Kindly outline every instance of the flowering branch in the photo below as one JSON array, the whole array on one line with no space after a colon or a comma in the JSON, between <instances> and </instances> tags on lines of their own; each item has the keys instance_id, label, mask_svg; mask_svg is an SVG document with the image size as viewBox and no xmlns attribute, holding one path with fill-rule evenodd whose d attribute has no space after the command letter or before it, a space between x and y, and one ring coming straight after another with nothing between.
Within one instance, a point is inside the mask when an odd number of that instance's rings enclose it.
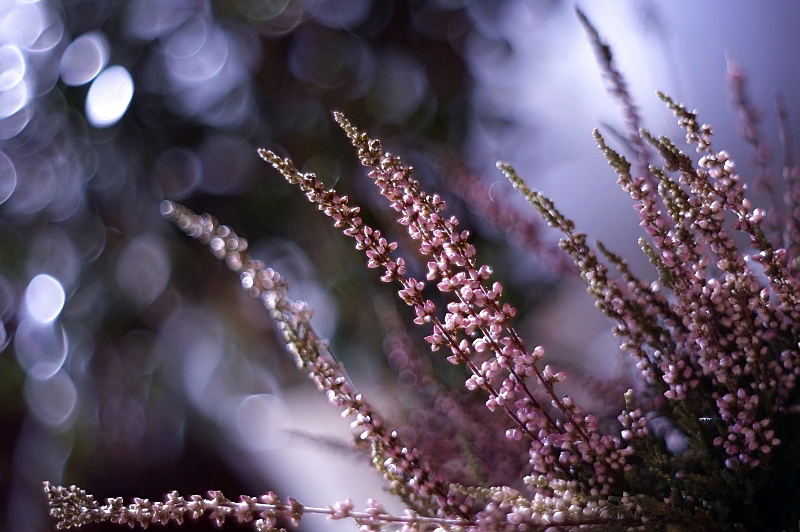
<instances>
[{"instance_id":1,"label":"flowering branch","mask_svg":"<svg viewBox=\"0 0 800 532\"><path fill-rule=\"evenodd\" d=\"M107 504L102 505L90 494L74 485L69 487L55 486L45 481L44 488L51 506L51 515L58 520L56 525L58 529L76 528L91 523L109 522L132 527L139 525L145 529L156 522L164 526L171 521L182 524L187 516L195 520L206 517L221 527L227 519L234 519L240 523L253 523L256 532L278 532L277 523L280 518L289 519L296 527L305 514L325 515L334 520L351 518L365 530L379 530L387 524L412 525L416 530L438 527L466 527L472 525L471 521L460 519L448 519L415 515L412 510L401 516L390 515L381 504L371 499L367 510L360 512L354 510L354 504L349 498L326 508L306 506L290 497L284 503L272 492L257 497L242 495L237 503L225 497L221 491L208 491L208 498L198 495L193 495L186 499L176 491L169 493L161 503L138 498L126 506L120 497L107 499Z\"/></svg>"},{"instance_id":2,"label":"flowering branch","mask_svg":"<svg viewBox=\"0 0 800 532\"><path fill-rule=\"evenodd\" d=\"M387 428L387 424L372 408L357 391L341 365L330 350L327 342L319 337L310 323L311 312L303 301L295 302L287 297L288 286L278 273L268 268L260 261L247 257L247 241L209 215L197 215L185 207L165 200L161 207L162 214L189 235L208 245L217 258L225 261L229 268L240 274L242 286L254 297L260 298L276 323L289 351L294 357L298 367L309 371L309 377L335 406L345 408L341 415L355 417L352 427L361 429L360 439L381 448L386 455L384 466L394 491L421 513L428 515L463 515L462 511L447 501L448 487L419 458L416 450L408 448L400 442L395 431Z\"/></svg>"},{"instance_id":3,"label":"flowering branch","mask_svg":"<svg viewBox=\"0 0 800 532\"><path fill-rule=\"evenodd\" d=\"M542 475L567 478L567 467L586 470L582 477L588 486L597 486L602 493L611 493L611 484L624 482L625 457L629 452L616 437L598 434L594 415L583 416L570 397L558 398L552 386L564 377L547 366L541 369L536 364L545 352L540 346L529 352L510 322L517 311L507 303L501 303L502 286L495 282L490 289L486 283L493 270L487 265L477 266L475 248L468 242L469 232L457 230L459 220L442 216L445 204L438 195L430 195L420 190L418 182L411 177L412 168L403 166L398 158L384 152L379 142L360 132L338 112L333 116L350 138L363 164L374 168L369 175L400 216L399 223L406 226L410 237L420 242L419 251L429 256L427 281L439 280L435 287L444 294L453 294L457 300L449 304L443 321L437 317L435 304L421 295L426 283L405 277L405 263L401 256L395 261L388 253L396 250L397 244L388 242L358 217L358 207L349 207L347 197L339 197L334 190L326 190L313 174L299 173L290 160L281 158L268 150L259 150L259 154L281 172L290 183L295 184L348 235L356 239L356 248L366 250L369 267L383 267L385 272L381 279L385 282L397 281L401 284L400 297L416 311L415 324L433 324L433 334L426 338L434 351L447 346L451 352L449 362L466 364L472 374L465 383L470 390L481 388L489 393L487 404L490 410L503 409L518 427L508 430L509 438L519 439L525 436L531 440L531 463L533 470ZM557 419L534 397L526 380L533 377L565 420ZM458 340L461 333L470 337Z\"/></svg>"}]
</instances>

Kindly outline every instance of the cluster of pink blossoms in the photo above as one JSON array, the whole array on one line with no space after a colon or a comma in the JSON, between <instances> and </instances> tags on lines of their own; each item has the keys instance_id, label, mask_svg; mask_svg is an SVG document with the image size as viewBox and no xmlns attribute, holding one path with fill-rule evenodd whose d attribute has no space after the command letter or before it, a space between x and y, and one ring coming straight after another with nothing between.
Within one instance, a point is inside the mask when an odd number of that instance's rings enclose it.
<instances>
[{"instance_id":1,"label":"cluster of pink blossoms","mask_svg":"<svg viewBox=\"0 0 800 532\"><path fill-rule=\"evenodd\" d=\"M375 303L376 314L384 332L383 348L390 367L397 373L399 382L405 391L403 403L405 426L399 429L401 436L432 463L436 464L437 472L450 481L464 485L512 485L519 482L521 473L530 472L525 464L526 446L523 441L512 441L506 438L507 418L490 412L480 400L447 387L435 375L430 358L411 337L398 310L388 297L378 297Z\"/></svg>"},{"instance_id":2,"label":"cluster of pink blossoms","mask_svg":"<svg viewBox=\"0 0 800 532\"><path fill-rule=\"evenodd\" d=\"M723 449L726 468L756 468L780 441L774 430L774 417L797 409L791 403L800 366L796 325L800 316L800 286L788 267L785 249L775 249L761 229L764 210L752 209L728 153L711 151L711 127L697 124L695 115L661 94L687 132L687 141L705 154L696 166L665 137L656 139L644 130L641 136L652 144L665 160L663 169L651 166L647 175L632 176L630 162L609 147L597 130L594 138L617 174L620 186L629 193L650 241L641 238L640 245L658 271L660 281L648 284L631 275L622 259L600 248L622 273L625 287L614 281L570 221L563 217L542 194L529 190L508 165L499 166L548 221L567 235L561 246L572 255L602 310L618 322L615 332L625 339L622 347L630 351L648 383L686 412L694 412L695 421L686 419L682 431L703 434ZM725 224L725 212L735 215L731 228L747 233L757 253L752 257L741 254ZM768 283L760 282L753 266L760 263ZM697 418L722 421L698 426ZM656 176L658 195L646 177ZM664 287L674 294L672 300L662 293ZM680 172L677 181L668 176L670 172Z\"/></svg>"},{"instance_id":3,"label":"cluster of pink blossoms","mask_svg":"<svg viewBox=\"0 0 800 532\"><path fill-rule=\"evenodd\" d=\"M711 151L711 127L698 125L694 114L661 95L679 118L681 126L687 130L687 141L705 153L697 167L668 141L643 134L665 158L665 170L653 169L660 180L659 192L667 213L660 211L657 197L640 178L632 178L627 162L607 146L597 134L599 145L619 174L619 183L633 198L644 228L653 241L648 254L661 273L661 283L677 296L673 303L655 293L650 302L638 301L638 305L660 332L659 337L649 337L646 342L654 349L652 359L661 380L670 387L663 394L670 400L714 401L706 406L708 414L723 421L712 441L725 449L727 467L754 467L780 442L772 428L772 416L786 409L800 371L795 326L800 315L798 283L787 268L784 249L775 250L759 227L764 215L763 209L752 209L728 153ZM735 214L732 228L747 233L758 253L752 258L740 253L725 225L725 212ZM763 286L750 263L761 263L769 285ZM776 339L791 340L774 353ZM668 171L679 171L677 182L666 175Z\"/></svg>"},{"instance_id":4,"label":"cluster of pink blossoms","mask_svg":"<svg viewBox=\"0 0 800 532\"><path fill-rule=\"evenodd\" d=\"M290 162L266 150L259 150L260 155L282 173L288 181L299 186L320 209L333 219L367 256L369 267L385 269L380 280L400 283L399 297L416 313L415 324L432 324L432 333L426 339L434 350L449 349L449 362L466 365L471 374L465 383L469 390L481 389L488 393L486 403L490 410L503 410L514 423L507 433L508 438L529 441L529 458L531 471L541 478L567 481L574 487L603 496L624 490L624 471L629 469L625 459L633 450L616 436L599 434L594 415L584 415L569 396L557 396L553 385L564 377L546 365L541 368L538 364L544 352L541 346L529 351L511 324L516 309L501 300L503 285L488 282L492 272L489 266L477 264L475 248L469 242L469 232L458 230L458 219L442 215L446 204L438 195L425 194L411 175L411 169L402 165L399 159L383 152L379 141L371 140L337 113L336 118L358 150L361 163L374 168L369 174L399 216L398 222L407 228L409 236L419 243L419 252L428 258L426 281L407 277L403 257L394 258L389 254L397 249L397 244L386 240L379 231L366 226L358 214L358 208L349 206L348 199L326 189L313 174L299 173ZM434 283L439 293L453 296L443 317L438 317L436 304L425 296L426 282ZM537 394L530 388L535 382Z\"/></svg>"}]
</instances>

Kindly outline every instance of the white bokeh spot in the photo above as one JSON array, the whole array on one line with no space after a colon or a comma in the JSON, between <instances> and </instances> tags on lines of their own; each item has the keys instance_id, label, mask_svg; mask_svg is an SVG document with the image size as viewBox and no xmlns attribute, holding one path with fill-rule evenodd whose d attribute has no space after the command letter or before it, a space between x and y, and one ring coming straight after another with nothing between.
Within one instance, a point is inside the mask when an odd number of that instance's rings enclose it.
<instances>
[{"instance_id":1,"label":"white bokeh spot","mask_svg":"<svg viewBox=\"0 0 800 532\"><path fill-rule=\"evenodd\" d=\"M65 302L65 292L63 287L58 280L51 276L46 274L39 274L30 281L25 293L25 301L26 309L31 318L40 323L44 324L52 322L58 317L62 310Z\"/></svg>"},{"instance_id":2,"label":"white bokeh spot","mask_svg":"<svg viewBox=\"0 0 800 532\"><path fill-rule=\"evenodd\" d=\"M86 102L86 117L90 124L99 128L108 127L119 121L126 111L132 99L134 88L133 80L129 72L123 66L113 66L106 69L97 76L92 83L88 92Z\"/></svg>"}]
</instances>

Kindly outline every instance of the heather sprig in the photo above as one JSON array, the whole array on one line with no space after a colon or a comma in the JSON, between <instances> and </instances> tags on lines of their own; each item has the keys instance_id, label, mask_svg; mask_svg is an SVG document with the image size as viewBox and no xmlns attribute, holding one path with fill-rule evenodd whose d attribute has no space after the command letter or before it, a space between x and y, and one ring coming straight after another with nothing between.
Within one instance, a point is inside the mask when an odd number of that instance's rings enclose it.
<instances>
[{"instance_id":1,"label":"heather sprig","mask_svg":"<svg viewBox=\"0 0 800 532\"><path fill-rule=\"evenodd\" d=\"M608 268L599 261L594 250L587 245L585 234L574 232L575 225L573 221L565 217L555 206L553 202L537 191L530 189L518 175L511 165L498 161L497 166L528 201L542 216L549 225L560 230L565 236L561 242L562 248L571 255L583 278L588 284L588 291L598 299L597 306L608 316L616 319L618 323L614 333L629 339L622 347L630 350L647 382L658 387L663 387L661 370L645 349L649 340L657 344L666 339L667 333L654 328L642 309L640 301L625 297L623 290L617 281L609 277Z\"/></svg>"},{"instance_id":2,"label":"heather sprig","mask_svg":"<svg viewBox=\"0 0 800 532\"><path fill-rule=\"evenodd\" d=\"M284 503L272 492L259 496L240 495L239 501L230 500L220 491L213 490L208 492L207 496L193 495L187 498L174 491L168 494L163 502L137 498L126 506L121 498L109 498L104 505L95 500L93 495L76 486L54 486L45 481L44 488L51 505L51 515L58 520L57 529L66 529L79 527L92 523L108 522L133 527L138 525L145 529L152 524L167 525L171 520L180 525L188 518L194 519L207 518L220 528L228 518L243 523L252 523L256 532L286 532L283 528L277 528L278 520L285 519L297 526L305 514L325 515L330 519L353 519L364 531L379 530L388 524L402 526L407 530L428 530L438 527L458 528L469 525L470 521L456 518L452 519L419 516L409 509L404 515L391 515L379 502L369 499L369 507L363 511L356 511L352 500L346 499L326 508L307 506L290 497Z\"/></svg>"},{"instance_id":3,"label":"heather sprig","mask_svg":"<svg viewBox=\"0 0 800 532\"><path fill-rule=\"evenodd\" d=\"M424 515L448 514L461 516L461 510L452 506L447 499L448 487L428 465L420 460L416 449L409 448L399 441L398 436L355 388L342 366L331 351L327 341L319 337L310 322L312 313L303 301L294 301L287 297L288 285L276 271L265 267L263 262L249 258L247 254L248 242L209 215L197 215L183 206L166 200L161 205L162 214L189 235L207 245L218 259L224 260L228 267L240 275L242 287L253 296L261 299L276 324L289 352L294 356L298 368L308 370L308 376L327 397L329 402L343 409L342 415L355 417L351 427L361 430L359 438L386 454L384 468L393 490L413 508Z\"/></svg>"},{"instance_id":4,"label":"heather sprig","mask_svg":"<svg viewBox=\"0 0 800 532\"><path fill-rule=\"evenodd\" d=\"M681 184L688 186L714 216L708 218L719 221L722 210L727 210L737 216L732 227L748 234L757 253L752 256L736 257L736 246L727 242L727 230L720 235L708 234L708 238L716 239L725 245L724 253L717 265L720 269L736 274L742 271L738 258L749 258L762 265L782 311L782 323L787 326L800 321L800 285L787 266L786 250L782 248L776 250L768 240L760 226L765 211L761 208L751 209L750 201L744 196L744 187L735 171L735 165L726 151L714 153L710 149L711 127L706 125L698 126L696 115L659 92L659 96L672 109L680 124L687 132L687 144L697 143L697 152L707 152L698 163L698 170L694 169L692 161L663 138L656 140L648 134L648 139L658 147L668 165L664 170L670 170L670 164L676 164L681 173ZM707 228L698 223L697 228L707 233ZM718 222L717 227L723 229Z\"/></svg>"},{"instance_id":5,"label":"heather sprig","mask_svg":"<svg viewBox=\"0 0 800 532\"><path fill-rule=\"evenodd\" d=\"M656 182L654 177L650 170L650 150L639 134L639 130L642 126L642 121L637 108L629 91L624 77L615 65L611 48L602 38L587 16L577 7L576 14L588 35L595 49L597 60L602 73L608 84L608 93L617 100L625 116L627 137L625 139L628 145L634 149L638 165L638 173L650 186L654 186Z\"/></svg>"},{"instance_id":6,"label":"heather sprig","mask_svg":"<svg viewBox=\"0 0 800 532\"><path fill-rule=\"evenodd\" d=\"M389 365L398 375L398 380L402 386L406 429L402 433L413 435L409 442L433 463L437 463L437 470L452 482L468 485L488 486L495 485L515 485L521 483L520 472L526 472L525 462L526 448L524 441L509 440L505 436L507 419L490 412L475 394L464 394L448 388L434 374L430 358L420 351L409 334L395 305L387 297L377 297L374 305L376 314L384 332L383 348Z\"/></svg>"}]
</instances>

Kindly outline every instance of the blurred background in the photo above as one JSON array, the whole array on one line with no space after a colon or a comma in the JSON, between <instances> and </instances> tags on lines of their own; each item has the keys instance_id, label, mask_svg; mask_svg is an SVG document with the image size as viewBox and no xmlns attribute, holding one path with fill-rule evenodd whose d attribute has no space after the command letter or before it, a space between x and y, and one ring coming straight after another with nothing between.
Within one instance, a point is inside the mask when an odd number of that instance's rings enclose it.
<instances>
[{"instance_id":1,"label":"blurred background","mask_svg":"<svg viewBox=\"0 0 800 532\"><path fill-rule=\"evenodd\" d=\"M511 162L530 185L545 192L585 232L631 260L635 272L654 278L637 246L638 218L590 136L592 128L624 132L623 115L609 98L591 46L569 2L554 0L174 0L90 1L0 0L0 528L18 531L52 530L40 482L79 484L102 499L111 496L160 498L174 488L188 495L218 488L230 496L273 491L321 507L350 495L361 508L370 495L397 509L363 455L351 450L348 425L301 374L279 344L264 309L238 287L238 279L204 249L161 219L157 205L166 197L214 215L250 241L252 253L292 281L292 295L316 309L315 321L366 396L401 425L413 418L405 392L386 357L385 332L395 326L394 287L382 285L347 238L255 154L255 147L271 148L352 198L372 224L408 246L329 113L336 108L412 166L425 191L442 193L450 209L474 233L480 261L492 264L520 313L520 330L530 345L542 344L571 376L579 400L601 410L603 381L630 383L617 344L578 279L554 248L559 235L536 228L536 219L493 166L498 158ZM616 1L584 7L611 48L652 133L684 138L654 93L657 88L699 110L700 120L715 125L716 147L729 149L746 181L757 174L755 150L742 139L725 78L743 66L753 106L761 110L759 127L777 165L781 158L773 93L780 90L787 102L790 126L798 127L800 7L789 3ZM460 370L434 360L433 367L446 386L459 390ZM302 527L319 530L336 524L309 516ZM424 272L424 262L408 252L411 270ZM408 329L414 339L429 332ZM411 323L398 304L399 320Z\"/></svg>"}]
</instances>

